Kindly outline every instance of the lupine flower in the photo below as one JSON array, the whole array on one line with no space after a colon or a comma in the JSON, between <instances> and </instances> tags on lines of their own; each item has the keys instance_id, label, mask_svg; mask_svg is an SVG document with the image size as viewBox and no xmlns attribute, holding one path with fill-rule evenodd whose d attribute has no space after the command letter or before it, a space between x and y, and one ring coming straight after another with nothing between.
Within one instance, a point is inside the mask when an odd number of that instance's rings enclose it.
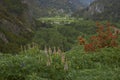
<instances>
[{"instance_id":1,"label":"lupine flower","mask_svg":"<svg viewBox=\"0 0 120 80\"><path fill-rule=\"evenodd\" d=\"M46 46L45 45L44 51L46 55L48 55L48 51Z\"/></svg>"},{"instance_id":2,"label":"lupine flower","mask_svg":"<svg viewBox=\"0 0 120 80\"><path fill-rule=\"evenodd\" d=\"M55 55L57 53L56 48L55 46L53 52Z\"/></svg>"},{"instance_id":3,"label":"lupine flower","mask_svg":"<svg viewBox=\"0 0 120 80\"><path fill-rule=\"evenodd\" d=\"M31 50L31 45L30 44L27 45L29 50L30 48Z\"/></svg>"},{"instance_id":4,"label":"lupine flower","mask_svg":"<svg viewBox=\"0 0 120 80\"><path fill-rule=\"evenodd\" d=\"M51 55L52 53L52 49L49 47L48 53Z\"/></svg>"},{"instance_id":5,"label":"lupine flower","mask_svg":"<svg viewBox=\"0 0 120 80\"><path fill-rule=\"evenodd\" d=\"M68 63L66 59L64 66L64 70L67 71L68 69Z\"/></svg>"},{"instance_id":6,"label":"lupine flower","mask_svg":"<svg viewBox=\"0 0 120 80\"><path fill-rule=\"evenodd\" d=\"M58 52L57 50L58 55L60 55L62 51L61 51L59 47L58 48Z\"/></svg>"},{"instance_id":7,"label":"lupine flower","mask_svg":"<svg viewBox=\"0 0 120 80\"><path fill-rule=\"evenodd\" d=\"M65 56L63 52L61 55L61 63L65 63Z\"/></svg>"},{"instance_id":8,"label":"lupine flower","mask_svg":"<svg viewBox=\"0 0 120 80\"><path fill-rule=\"evenodd\" d=\"M51 62L49 58L48 57L47 66L50 66L51 64Z\"/></svg>"}]
</instances>

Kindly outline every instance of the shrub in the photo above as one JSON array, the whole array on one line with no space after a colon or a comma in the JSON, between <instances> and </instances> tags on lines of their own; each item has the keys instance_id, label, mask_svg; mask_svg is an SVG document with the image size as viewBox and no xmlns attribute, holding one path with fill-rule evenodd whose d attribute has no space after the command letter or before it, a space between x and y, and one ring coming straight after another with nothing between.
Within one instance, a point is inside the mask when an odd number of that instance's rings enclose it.
<instances>
[{"instance_id":1,"label":"shrub","mask_svg":"<svg viewBox=\"0 0 120 80\"><path fill-rule=\"evenodd\" d=\"M84 45L84 50L87 51L96 51L98 49L108 47L117 47L118 45L117 41L118 37L118 34L114 34L117 32L113 32L112 29L112 25L108 24L110 23L106 24L106 26L102 25L98 23L97 24L98 28L97 31L97 35L93 36L90 37L90 43Z\"/></svg>"}]
</instances>

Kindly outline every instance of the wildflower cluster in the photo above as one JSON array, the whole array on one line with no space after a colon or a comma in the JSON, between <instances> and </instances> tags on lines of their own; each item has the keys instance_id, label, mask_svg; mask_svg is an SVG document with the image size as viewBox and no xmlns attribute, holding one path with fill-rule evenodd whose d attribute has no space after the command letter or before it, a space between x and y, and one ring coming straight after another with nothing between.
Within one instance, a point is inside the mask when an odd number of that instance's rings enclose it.
<instances>
[{"instance_id":1,"label":"wildflower cluster","mask_svg":"<svg viewBox=\"0 0 120 80\"><path fill-rule=\"evenodd\" d=\"M55 68L59 68L59 67L63 66L63 68L66 72L68 69L68 63L67 58L66 58L64 53L62 52L60 48L58 48L54 47L53 51L49 46L49 48L45 47L44 51L46 55L47 59L47 61L46 65L49 66L53 66L53 64Z\"/></svg>"},{"instance_id":2,"label":"wildflower cluster","mask_svg":"<svg viewBox=\"0 0 120 80\"><path fill-rule=\"evenodd\" d=\"M25 46L21 45L20 48L21 46L21 52L19 53L33 53L31 54L36 53L40 51L39 49L39 45L33 42L31 44L23 45Z\"/></svg>"}]
</instances>

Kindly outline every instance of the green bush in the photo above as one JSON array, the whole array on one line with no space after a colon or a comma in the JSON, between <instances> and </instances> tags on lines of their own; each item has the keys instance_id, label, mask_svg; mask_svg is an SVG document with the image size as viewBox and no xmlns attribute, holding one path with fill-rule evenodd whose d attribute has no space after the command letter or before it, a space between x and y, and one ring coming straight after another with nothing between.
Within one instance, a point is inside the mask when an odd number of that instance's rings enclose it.
<instances>
[{"instance_id":1,"label":"green bush","mask_svg":"<svg viewBox=\"0 0 120 80\"><path fill-rule=\"evenodd\" d=\"M52 64L48 66L46 64L48 58L44 52L36 48L30 49L25 52L22 52L18 55L4 54L0 54L0 79L3 80L81 80L79 79L86 80L107 80L119 80L120 78L120 53L119 55L120 49L116 48L105 48L98 52L90 53L85 53L82 46L79 46L74 48L70 51L65 53L68 61L69 66L68 71L65 71L64 69L64 65L62 64L61 63L60 57L61 56L52 54L50 57L52 58Z\"/></svg>"},{"instance_id":2,"label":"green bush","mask_svg":"<svg viewBox=\"0 0 120 80\"><path fill-rule=\"evenodd\" d=\"M67 73L64 69L64 65L58 63L60 63L60 57L56 55L53 55L51 56L53 60L51 65L49 66L47 66L47 59L48 59L46 55L44 55L46 54L40 51L39 53L36 49L31 49L30 52L34 52L33 53L29 53L28 54L29 50L26 51L26 53L22 52L21 51L21 55L7 55L7 54L5 55L1 54L0 57L0 78L4 80L45 80L43 79L48 80L46 79L53 80L58 80L62 79L64 80L64 79L67 74Z\"/></svg>"}]
</instances>

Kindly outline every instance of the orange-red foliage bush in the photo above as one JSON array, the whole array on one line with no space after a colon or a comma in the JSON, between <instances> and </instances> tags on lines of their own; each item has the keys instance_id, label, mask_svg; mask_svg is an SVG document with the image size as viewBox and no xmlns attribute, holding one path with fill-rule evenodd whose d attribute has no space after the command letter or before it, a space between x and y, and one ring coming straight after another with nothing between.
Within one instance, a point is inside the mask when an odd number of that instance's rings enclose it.
<instances>
[{"instance_id":1,"label":"orange-red foliage bush","mask_svg":"<svg viewBox=\"0 0 120 80\"><path fill-rule=\"evenodd\" d=\"M98 28L97 31L97 35L95 36L91 36L90 39L90 43L84 45L84 50L88 52L89 51L96 51L98 49L106 47L117 47L118 45L117 40L118 36L116 33L115 35L113 31L112 31L110 23L105 26L101 25L98 23L97 24Z\"/></svg>"},{"instance_id":2,"label":"orange-red foliage bush","mask_svg":"<svg viewBox=\"0 0 120 80\"><path fill-rule=\"evenodd\" d=\"M80 46L81 45L85 45L85 41L86 42L84 38L84 36L83 38L82 36L78 38Z\"/></svg>"}]
</instances>

